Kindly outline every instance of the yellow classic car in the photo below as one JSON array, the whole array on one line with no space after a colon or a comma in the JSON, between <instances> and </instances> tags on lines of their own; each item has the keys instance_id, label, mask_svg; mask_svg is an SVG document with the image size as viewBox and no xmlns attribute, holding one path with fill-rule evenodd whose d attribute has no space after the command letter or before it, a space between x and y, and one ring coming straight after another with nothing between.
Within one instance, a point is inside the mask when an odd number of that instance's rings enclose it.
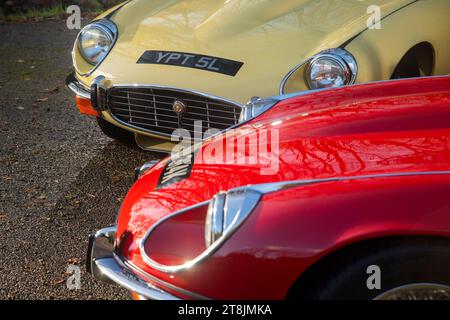
<instances>
[{"instance_id":1,"label":"yellow classic car","mask_svg":"<svg viewBox=\"0 0 450 320\"><path fill-rule=\"evenodd\" d=\"M68 79L68 86L76 95L76 101L80 112L96 116L100 128L110 137L124 141L134 141L146 150L170 151L177 139L187 134L199 139L209 129L223 130L238 123L242 107L250 99L254 105L241 120L245 120L264 110L267 106L258 106L256 97L264 97L379 80L445 74L450 71L450 0L146 0L125 1L101 15L80 31L73 48L74 75Z\"/></svg>"}]
</instances>

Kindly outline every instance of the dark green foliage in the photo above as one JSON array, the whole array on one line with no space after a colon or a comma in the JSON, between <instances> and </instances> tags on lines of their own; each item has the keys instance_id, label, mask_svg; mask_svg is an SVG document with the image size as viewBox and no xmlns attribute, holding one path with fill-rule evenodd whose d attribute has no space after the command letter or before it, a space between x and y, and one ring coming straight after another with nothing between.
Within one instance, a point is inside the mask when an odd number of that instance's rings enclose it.
<instances>
[{"instance_id":1,"label":"dark green foliage","mask_svg":"<svg viewBox=\"0 0 450 320\"><path fill-rule=\"evenodd\" d=\"M103 11L123 1L124 0L8 0L0 2L0 19L5 19L13 21L17 21L31 19L44 19L50 17L56 17L64 15L66 8L71 5L79 5L83 14L98 13Z\"/></svg>"}]
</instances>

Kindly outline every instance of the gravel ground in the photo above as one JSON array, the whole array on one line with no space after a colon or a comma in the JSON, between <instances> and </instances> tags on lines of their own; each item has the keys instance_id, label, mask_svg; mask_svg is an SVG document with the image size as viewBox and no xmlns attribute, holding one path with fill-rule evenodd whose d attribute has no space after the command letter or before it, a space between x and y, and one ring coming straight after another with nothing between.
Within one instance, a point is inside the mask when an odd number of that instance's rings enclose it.
<instances>
[{"instance_id":1,"label":"gravel ground","mask_svg":"<svg viewBox=\"0 0 450 320\"><path fill-rule=\"evenodd\" d=\"M161 155L150 153L112 141L101 133L94 119L79 114L73 102L73 96L64 86L65 77L70 70L71 62L70 53L77 31L69 31L63 21L49 21L41 23L0 24L0 288L0 299L129 299L128 291L94 281L84 268L88 235L98 229L113 223L121 202L132 182L133 167ZM66 272L71 263L81 267L81 290L67 290L66 280L70 275Z\"/></svg>"}]
</instances>

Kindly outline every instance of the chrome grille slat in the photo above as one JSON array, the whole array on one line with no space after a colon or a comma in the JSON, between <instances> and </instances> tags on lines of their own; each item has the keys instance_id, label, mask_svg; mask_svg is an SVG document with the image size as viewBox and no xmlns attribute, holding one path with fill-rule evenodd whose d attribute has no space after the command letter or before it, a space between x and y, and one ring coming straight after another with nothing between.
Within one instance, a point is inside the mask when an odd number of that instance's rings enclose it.
<instances>
[{"instance_id":1,"label":"chrome grille slat","mask_svg":"<svg viewBox=\"0 0 450 320\"><path fill-rule=\"evenodd\" d=\"M224 125L224 123L221 123L212 121L208 121L208 122L213 124ZM185 120L198 121L198 119L186 118L184 118Z\"/></svg>"},{"instance_id":2,"label":"chrome grille slat","mask_svg":"<svg viewBox=\"0 0 450 320\"><path fill-rule=\"evenodd\" d=\"M154 109L163 111L167 111L169 110L170 112L170 109L166 108L160 108L156 107L148 106L137 104L132 104L136 107L143 108ZM129 105L128 103L116 102L118 101L114 102L115 104L126 105L128 106Z\"/></svg>"},{"instance_id":3,"label":"chrome grille slat","mask_svg":"<svg viewBox=\"0 0 450 320\"><path fill-rule=\"evenodd\" d=\"M156 102L154 94L153 96L153 102L154 114L154 118L156 126L158 126L157 113L156 106ZM151 88L151 92L153 95L153 91Z\"/></svg>"},{"instance_id":4,"label":"chrome grille slat","mask_svg":"<svg viewBox=\"0 0 450 320\"><path fill-rule=\"evenodd\" d=\"M209 116L209 115L210 114L206 115L207 119L208 122L209 120L209 118L214 118L230 120L230 121L234 122L233 118L225 117L214 115ZM187 113L186 111L186 115L202 116L206 116L204 114L191 112L192 111L188 111Z\"/></svg>"},{"instance_id":5,"label":"chrome grille slat","mask_svg":"<svg viewBox=\"0 0 450 320\"><path fill-rule=\"evenodd\" d=\"M150 126L150 124L138 122L133 122L133 124L135 124L145 126ZM171 127L168 127L160 125L159 127L168 129L173 130L175 130ZM177 129L176 127L175 129Z\"/></svg>"},{"instance_id":6,"label":"chrome grille slat","mask_svg":"<svg viewBox=\"0 0 450 320\"><path fill-rule=\"evenodd\" d=\"M154 103L153 101L157 102L155 101L156 97L150 98L151 99L146 99L131 97L132 100L134 100L146 102L151 101L153 103ZM124 99L124 97L116 96L111 96L111 98L116 99ZM171 103L162 101L158 101L161 103L166 104L170 104L171 106Z\"/></svg>"},{"instance_id":7,"label":"chrome grille slat","mask_svg":"<svg viewBox=\"0 0 450 320\"><path fill-rule=\"evenodd\" d=\"M201 103L207 103L210 109L211 108L213 107L210 105L219 106L219 108L226 108L230 107L226 105L221 105L212 103L206 101ZM154 102L152 103L157 103L169 105L172 105L172 103L163 101L156 101L155 98L153 98ZM135 100L140 101L147 102L150 100L146 99L142 99L133 97L130 97L130 100ZM204 109L203 107L190 104L189 107L192 108ZM221 110L216 108L217 110L218 111L228 113L236 113L233 111ZM116 99L125 99L127 98L116 96L111 96L111 98Z\"/></svg>"},{"instance_id":8,"label":"chrome grille slat","mask_svg":"<svg viewBox=\"0 0 450 320\"><path fill-rule=\"evenodd\" d=\"M153 121L156 114L152 112L142 111L136 110L132 111L135 113L139 113L148 114L148 115L153 117ZM114 111L117 112L124 112L122 111L128 112L128 110L126 109L114 107ZM161 116L173 118L175 119L179 119L178 118L177 116L167 115L169 114L165 114Z\"/></svg>"},{"instance_id":9,"label":"chrome grille slat","mask_svg":"<svg viewBox=\"0 0 450 320\"><path fill-rule=\"evenodd\" d=\"M153 113L157 114L156 110L166 111L169 109L165 108L159 108L155 106L147 106L139 104L135 104L135 102L133 105L140 108L155 109L155 112ZM226 117L215 115L210 116L213 117L227 119L234 119L234 122L236 122L236 118L234 115L235 113L233 112L228 112L220 110L213 110L216 111L218 113L228 113L233 114L233 116L234 117ZM128 106L130 104L116 101L113 103L117 104L124 105ZM187 113L195 115L199 115L202 116L204 115L200 113L196 113L189 111ZM189 106L188 109L191 109L192 107L193 106ZM171 106L173 104L167 104ZM114 107L115 109L118 107ZM199 109L201 108L197 108L195 109Z\"/></svg>"},{"instance_id":10,"label":"chrome grille slat","mask_svg":"<svg viewBox=\"0 0 450 320\"><path fill-rule=\"evenodd\" d=\"M151 94L139 92L132 92L132 94L144 95L149 96L160 98L168 99L172 99L175 97L173 96L167 96L163 95ZM205 100L210 100L212 99L205 97L202 99L206 99L204 100L194 100L196 99L184 98L183 100L188 102L201 103L205 103ZM229 107L229 104L222 102L218 102L210 101L209 103L221 106ZM127 93L130 91L126 90L128 91L124 91L123 93ZM175 92L175 96L176 94L178 92Z\"/></svg>"},{"instance_id":11,"label":"chrome grille slat","mask_svg":"<svg viewBox=\"0 0 450 320\"><path fill-rule=\"evenodd\" d=\"M142 119L140 120L154 121L154 119L150 119L147 117L145 117L133 115L133 119ZM116 115L124 117L129 117L129 115L125 114L121 114L119 113ZM166 120L160 119L160 123L161 122L173 123L169 120ZM135 122L136 121L132 120L131 122Z\"/></svg>"},{"instance_id":12,"label":"chrome grille slat","mask_svg":"<svg viewBox=\"0 0 450 320\"><path fill-rule=\"evenodd\" d=\"M130 106L129 92L128 94L127 92L127 103L129 114L129 115L130 120L128 121L132 122L132 112Z\"/></svg>"},{"instance_id":13,"label":"chrome grille slat","mask_svg":"<svg viewBox=\"0 0 450 320\"><path fill-rule=\"evenodd\" d=\"M138 111L137 112L133 111L133 112L138 113L144 113L139 115L133 114L133 118L141 117L142 118L153 121L155 120L154 115L153 113L146 113ZM125 112L124 114L124 110L119 110L119 112L114 113L117 115L119 115L124 117L128 117L130 116L129 113ZM169 115L161 115L160 118L161 118L160 121L164 121L163 117L164 118L168 118L171 119L166 121L173 122L174 122L173 117Z\"/></svg>"},{"instance_id":14,"label":"chrome grille slat","mask_svg":"<svg viewBox=\"0 0 450 320\"><path fill-rule=\"evenodd\" d=\"M107 105L111 114L115 119L124 124L145 131L170 136L174 130L180 128L188 130L192 134L200 132L195 127L195 121L202 121L202 133L211 128L223 130L237 123L239 112L240 114L240 106L227 101L192 92L186 92L181 90L175 89L144 86L140 87L138 86L126 87L121 86L109 88L107 95ZM180 117L172 109L173 104L176 100L180 100L184 102L187 107L185 112Z\"/></svg>"}]
</instances>

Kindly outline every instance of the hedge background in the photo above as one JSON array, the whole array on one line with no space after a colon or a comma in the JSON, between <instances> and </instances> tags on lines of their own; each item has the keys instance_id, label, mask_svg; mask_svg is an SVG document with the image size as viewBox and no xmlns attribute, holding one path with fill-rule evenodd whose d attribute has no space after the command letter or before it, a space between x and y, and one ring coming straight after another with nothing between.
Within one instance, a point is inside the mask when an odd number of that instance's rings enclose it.
<instances>
[{"instance_id":1,"label":"hedge background","mask_svg":"<svg viewBox=\"0 0 450 320\"><path fill-rule=\"evenodd\" d=\"M67 6L74 5L79 5L82 11L92 11L96 10L101 11L111 7L118 3L123 2L123 0L0 0L0 8L2 12L5 16L12 14L25 13L31 10L43 10L56 7L60 7L65 9Z\"/></svg>"}]
</instances>

